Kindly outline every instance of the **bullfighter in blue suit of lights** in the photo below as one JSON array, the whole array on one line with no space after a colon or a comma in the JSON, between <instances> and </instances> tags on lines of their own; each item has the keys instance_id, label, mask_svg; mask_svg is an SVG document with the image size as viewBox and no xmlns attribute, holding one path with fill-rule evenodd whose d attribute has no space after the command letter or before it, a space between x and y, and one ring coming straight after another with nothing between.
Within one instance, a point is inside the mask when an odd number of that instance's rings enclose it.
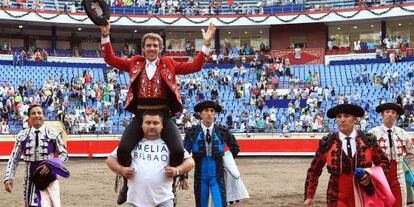
<instances>
[{"instance_id":1,"label":"bullfighter in blue suit of lights","mask_svg":"<svg viewBox=\"0 0 414 207\"><path fill-rule=\"evenodd\" d=\"M184 143L185 149L189 152L191 152L195 161L194 186L195 200L197 207L207 207L209 199L209 192L211 192L213 202L215 207L222 207L227 206L226 199L226 193L224 177L223 158L225 150L225 145L227 145L235 158L240 150L239 146L233 134L231 134L226 128L214 124L216 113L221 112L222 107L213 101L204 101L195 106L195 112L199 112L202 118L202 120L200 124L188 130L185 136Z\"/></svg>"}]
</instances>

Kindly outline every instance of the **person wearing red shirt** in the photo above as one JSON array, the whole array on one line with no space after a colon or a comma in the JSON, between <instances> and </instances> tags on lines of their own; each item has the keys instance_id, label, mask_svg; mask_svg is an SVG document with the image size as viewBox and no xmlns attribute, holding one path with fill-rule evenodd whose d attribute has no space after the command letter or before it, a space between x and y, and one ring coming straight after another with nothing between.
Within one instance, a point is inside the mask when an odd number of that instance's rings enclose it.
<instances>
[{"instance_id":1,"label":"person wearing red shirt","mask_svg":"<svg viewBox=\"0 0 414 207\"><path fill-rule=\"evenodd\" d=\"M47 52L44 48L42 51L42 58L43 62L47 62L48 53Z\"/></svg>"}]
</instances>

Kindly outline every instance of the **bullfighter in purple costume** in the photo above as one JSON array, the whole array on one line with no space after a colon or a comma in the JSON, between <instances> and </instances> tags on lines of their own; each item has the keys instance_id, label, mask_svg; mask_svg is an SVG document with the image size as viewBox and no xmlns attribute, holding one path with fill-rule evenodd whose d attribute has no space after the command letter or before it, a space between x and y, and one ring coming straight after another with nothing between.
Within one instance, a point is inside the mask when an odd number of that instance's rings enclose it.
<instances>
[{"instance_id":1,"label":"bullfighter in purple costume","mask_svg":"<svg viewBox=\"0 0 414 207\"><path fill-rule=\"evenodd\" d=\"M4 186L6 191L11 192L13 188L13 181L15 177L17 166L21 157L22 157L25 162L26 173L24 179L24 189L25 207L60 206L59 185L58 180L49 180L50 184L44 186L48 189L40 190L38 182L36 186L34 180L39 181L34 173L42 175L39 177L52 177L56 178L55 172L49 163L43 162L48 160L51 161L57 156L60 161L66 161L68 158L67 152L61 134L50 128L44 126L44 109L38 105L32 105L28 111L30 120L33 126L22 131L16 135L16 141L7 166L4 181ZM40 179L40 183L48 181L42 181L43 178Z\"/></svg>"}]
</instances>

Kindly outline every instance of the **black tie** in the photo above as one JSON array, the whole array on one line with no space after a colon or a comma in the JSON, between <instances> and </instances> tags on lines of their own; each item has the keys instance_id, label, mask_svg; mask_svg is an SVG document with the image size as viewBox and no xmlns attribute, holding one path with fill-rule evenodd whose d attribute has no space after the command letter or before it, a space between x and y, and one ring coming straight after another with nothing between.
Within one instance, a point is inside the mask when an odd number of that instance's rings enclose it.
<instances>
[{"instance_id":1,"label":"black tie","mask_svg":"<svg viewBox=\"0 0 414 207\"><path fill-rule=\"evenodd\" d=\"M37 150L39 143L39 136L40 130L35 130L35 151L34 149L35 156L35 160L37 156L35 155L37 155L37 151L39 150Z\"/></svg>"},{"instance_id":2,"label":"black tie","mask_svg":"<svg viewBox=\"0 0 414 207\"><path fill-rule=\"evenodd\" d=\"M209 145L211 142L211 136L210 131L207 127L206 134L206 140Z\"/></svg>"},{"instance_id":3,"label":"black tie","mask_svg":"<svg viewBox=\"0 0 414 207\"><path fill-rule=\"evenodd\" d=\"M350 139L351 141L351 137L346 137L347 143L347 152L348 156L352 158L352 151L351 144Z\"/></svg>"},{"instance_id":4,"label":"black tie","mask_svg":"<svg viewBox=\"0 0 414 207\"><path fill-rule=\"evenodd\" d=\"M389 145L391 149L393 147L392 134L391 135L392 131L390 128L389 130L387 130L388 133Z\"/></svg>"}]
</instances>

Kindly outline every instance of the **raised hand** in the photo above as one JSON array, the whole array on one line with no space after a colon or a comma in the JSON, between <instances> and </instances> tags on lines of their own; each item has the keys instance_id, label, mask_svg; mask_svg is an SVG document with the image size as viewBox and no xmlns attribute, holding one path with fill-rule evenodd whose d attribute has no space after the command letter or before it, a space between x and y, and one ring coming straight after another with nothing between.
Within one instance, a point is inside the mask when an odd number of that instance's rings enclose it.
<instances>
[{"instance_id":1,"label":"raised hand","mask_svg":"<svg viewBox=\"0 0 414 207\"><path fill-rule=\"evenodd\" d=\"M102 36L103 35L108 35L110 32L110 25L109 20L106 25L104 25L100 26Z\"/></svg>"},{"instance_id":2,"label":"raised hand","mask_svg":"<svg viewBox=\"0 0 414 207\"><path fill-rule=\"evenodd\" d=\"M201 29L204 42L204 45L208 47L211 45L211 40L214 39L215 35L216 28L214 24L210 22L209 26L208 27L207 31L206 31L203 29Z\"/></svg>"}]
</instances>

